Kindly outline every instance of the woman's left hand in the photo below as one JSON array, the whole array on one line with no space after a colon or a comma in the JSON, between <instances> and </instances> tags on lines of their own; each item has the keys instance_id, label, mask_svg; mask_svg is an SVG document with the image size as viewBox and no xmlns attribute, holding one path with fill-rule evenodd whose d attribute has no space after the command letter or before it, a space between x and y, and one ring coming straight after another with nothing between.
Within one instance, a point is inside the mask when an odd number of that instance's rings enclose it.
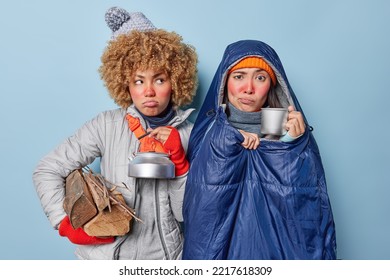
<instances>
[{"instance_id":1,"label":"woman's left hand","mask_svg":"<svg viewBox=\"0 0 390 280\"><path fill-rule=\"evenodd\" d=\"M260 144L260 139L258 135L254 133L252 133L239 129L238 131L241 133L244 138L244 140L241 144L244 148L248 149L252 149L255 150Z\"/></svg>"},{"instance_id":2,"label":"woman's left hand","mask_svg":"<svg viewBox=\"0 0 390 280\"><path fill-rule=\"evenodd\" d=\"M288 120L286 124L286 129L291 137L297 137L303 134L305 131L306 126L302 115L301 112L295 110L293 106L289 106L288 109L289 113L288 116Z\"/></svg>"}]
</instances>

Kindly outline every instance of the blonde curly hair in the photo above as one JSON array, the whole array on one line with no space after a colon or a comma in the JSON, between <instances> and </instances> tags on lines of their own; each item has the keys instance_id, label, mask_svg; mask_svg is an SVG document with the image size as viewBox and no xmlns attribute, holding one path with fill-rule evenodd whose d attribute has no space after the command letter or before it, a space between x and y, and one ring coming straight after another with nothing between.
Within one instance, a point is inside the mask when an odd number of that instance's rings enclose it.
<instances>
[{"instance_id":1,"label":"blonde curly hair","mask_svg":"<svg viewBox=\"0 0 390 280\"><path fill-rule=\"evenodd\" d=\"M148 69L159 70L164 70L170 78L172 83L172 90L171 101L174 106L184 106L191 103L197 88L197 64L198 60L197 55L193 46L183 43L181 36L174 32L169 32L162 29L157 30L142 32L134 30L127 34L121 35L109 42L101 58L102 63L99 69L100 76L109 92L110 95L119 106L125 109L133 103L129 91L129 83L131 78L137 70L144 71Z\"/></svg>"}]
</instances>

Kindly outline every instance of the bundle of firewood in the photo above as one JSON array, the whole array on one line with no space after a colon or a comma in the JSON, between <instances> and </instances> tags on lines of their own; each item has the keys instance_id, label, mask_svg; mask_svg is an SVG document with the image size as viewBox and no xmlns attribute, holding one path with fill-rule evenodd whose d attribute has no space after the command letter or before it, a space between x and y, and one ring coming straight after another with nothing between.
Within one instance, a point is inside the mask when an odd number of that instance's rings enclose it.
<instances>
[{"instance_id":1,"label":"bundle of firewood","mask_svg":"<svg viewBox=\"0 0 390 280\"><path fill-rule=\"evenodd\" d=\"M83 169L78 169L72 172L66 179L66 190L64 204L64 209L70 219L73 228L77 228L82 227L87 234L91 236L103 237L116 236L120 236L124 235L130 231L131 223L134 220L141 221L135 214L134 210L127 206L121 193L115 189L116 186L104 179L102 175L95 174L90 168L86 167Z\"/></svg>"}]
</instances>

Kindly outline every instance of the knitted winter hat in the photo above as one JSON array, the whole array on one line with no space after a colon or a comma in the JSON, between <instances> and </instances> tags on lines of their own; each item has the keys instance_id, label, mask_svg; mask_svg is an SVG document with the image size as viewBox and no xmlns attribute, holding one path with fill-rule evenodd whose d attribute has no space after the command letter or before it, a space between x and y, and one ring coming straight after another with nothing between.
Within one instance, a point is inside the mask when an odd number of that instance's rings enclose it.
<instances>
[{"instance_id":1,"label":"knitted winter hat","mask_svg":"<svg viewBox=\"0 0 390 280\"><path fill-rule=\"evenodd\" d=\"M115 39L118 35L126 34L134 30L143 31L152 31L157 29L147 17L141 12L136 12L130 13L123 9L118 7L113 7L108 9L105 15L105 20L107 24L112 31L112 39Z\"/></svg>"},{"instance_id":2,"label":"knitted winter hat","mask_svg":"<svg viewBox=\"0 0 390 280\"><path fill-rule=\"evenodd\" d=\"M262 58L256 57L248 57L243 59L236 64L229 70L229 74L234 71L238 69L245 68L260 68L266 71L269 75L272 81L273 85L276 85L276 77L273 70L272 69Z\"/></svg>"}]
</instances>

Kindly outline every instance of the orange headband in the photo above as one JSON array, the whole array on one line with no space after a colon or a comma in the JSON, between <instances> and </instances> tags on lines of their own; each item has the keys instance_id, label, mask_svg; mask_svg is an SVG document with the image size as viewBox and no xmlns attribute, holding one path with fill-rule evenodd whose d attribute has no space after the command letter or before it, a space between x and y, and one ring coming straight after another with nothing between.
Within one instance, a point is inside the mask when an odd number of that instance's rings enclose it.
<instances>
[{"instance_id":1,"label":"orange headband","mask_svg":"<svg viewBox=\"0 0 390 280\"><path fill-rule=\"evenodd\" d=\"M245 58L240 61L229 70L229 74L234 71L238 69L245 68L260 68L267 72L269 75L272 81L273 85L276 85L276 77L273 70L272 69L262 58L256 57L248 57L246 58Z\"/></svg>"}]
</instances>

